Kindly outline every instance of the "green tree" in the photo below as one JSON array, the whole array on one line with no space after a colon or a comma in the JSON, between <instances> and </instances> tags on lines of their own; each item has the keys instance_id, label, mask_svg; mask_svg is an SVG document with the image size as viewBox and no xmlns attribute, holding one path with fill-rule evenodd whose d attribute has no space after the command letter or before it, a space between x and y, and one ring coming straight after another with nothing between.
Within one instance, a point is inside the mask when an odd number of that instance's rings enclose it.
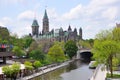
<instances>
[{"instance_id":1,"label":"green tree","mask_svg":"<svg viewBox=\"0 0 120 80\"><path fill-rule=\"evenodd\" d=\"M111 78L113 75L113 67L112 69L113 65L113 58L115 57L116 53L120 52L119 51L119 47L118 43L114 42L116 41L110 40L106 40L101 42L100 41L96 41L95 44L93 48L94 58L99 62L101 62L107 65L109 65L111 74Z\"/></svg>"},{"instance_id":2,"label":"green tree","mask_svg":"<svg viewBox=\"0 0 120 80\"><path fill-rule=\"evenodd\" d=\"M70 40L71 41L67 41L65 44L65 52L70 58L71 60L72 58L72 57L76 55L78 48L76 45L76 43L74 41Z\"/></svg>"},{"instance_id":3,"label":"green tree","mask_svg":"<svg viewBox=\"0 0 120 80\"><path fill-rule=\"evenodd\" d=\"M64 48L65 42L64 41L60 42L56 41L55 40L54 45L57 45L61 47L64 52Z\"/></svg>"},{"instance_id":4,"label":"green tree","mask_svg":"<svg viewBox=\"0 0 120 80\"><path fill-rule=\"evenodd\" d=\"M35 40L31 39L33 38L29 36L23 36L22 38L24 42L24 47L26 48L30 47L31 43Z\"/></svg>"},{"instance_id":5,"label":"green tree","mask_svg":"<svg viewBox=\"0 0 120 80\"><path fill-rule=\"evenodd\" d=\"M3 40L8 40L10 35L8 29L4 27L0 27L0 36L2 39Z\"/></svg>"},{"instance_id":6,"label":"green tree","mask_svg":"<svg viewBox=\"0 0 120 80\"><path fill-rule=\"evenodd\" d=\"M114 64L118 63L116 61L118 60L115 60L119 58L120 48L119 43L120 45L119 41L120 41L119 35L120 37L120 29L119 28L115 28L112 30L106 30L102 31L98 34L96 35L96 39L94 43L94 46L92 52L94 53L93 56L97 61L105 64L109 67L111 73L111 77L113 77L113 68Z\"/></svg>"},{"instance_id":7,"label":"green tree","mask_svg":"<svg viewBox=\"0 0 120 80\"><path fill-rule=\"evenodd\" d=\"M38 47L38 43L35 41L33 41L30 46L29 49L28 53L29 53L32 51L37 49ZM29 55L30 54L28 54L28 55Z\"/></svg>"},{"instance_id":8,"label":"green tree","mask_svg":"<svg viewBox=\"0 0 120 80\"><path fill-rule=\"evenodd\" d=\"M92 48L94 43L94 39L87 39L85 40L79 40L78 45L80 48L84 48L91 49Z\"/></svg>"},{"instance_id":9,"label":"green tree","mask_svg":"<svg viewBox=\"0 0 120 80\"><path fill-rule=\"evenodd\" d=\"M22 38L18 38L17 34L12 34L10 37L8 42L10 43L8 44L12 44L12 45L20 47L23 51L24 48L24 43L25 43L23 39Z\"/></svg>"},{"instance_id":10,"label":"green tree","mask_svg":"<svg viewBox=\"0 0 120 80\"><path fill-rule=\"evenodd\" d=\"M57 45L53 45L49 50L48 54L52 61L53 62L61 62L65 60L65 56L64 52L61 47Z\"/></svg>"},{"instance_id":11,"label":"green tree","mask_svg":"<svg viewBox=\"0 0 120 80\"><path fill-rule=\"evenodd\" d=\"M45 58L45 54L40 50L36 49L38 50L34 50L30 52L32 53L29 53L29 57L36 60L41 60L39 61L43 62Z\"/></svg>"},{"instance_id":12,"label":"green tree","mask_svg":"<svg viewBox=\"0 0 120 80\"><path fill-rule=\"evenodd\" d=\"M14 46L12 51L16 56L21 57L26 54L24 52L19 46L18 48L18 46Z\"/></svg>"},{"instance_id":13,"label":"green tree","mask_svg":"<svg viewBox=\"0 0 120 80\"><path fill-rule=\"evenodd\" d=\"M114 28L112 31L112 39L118 42L120 41L120 28Z\"/></svg>"}]
</instances>

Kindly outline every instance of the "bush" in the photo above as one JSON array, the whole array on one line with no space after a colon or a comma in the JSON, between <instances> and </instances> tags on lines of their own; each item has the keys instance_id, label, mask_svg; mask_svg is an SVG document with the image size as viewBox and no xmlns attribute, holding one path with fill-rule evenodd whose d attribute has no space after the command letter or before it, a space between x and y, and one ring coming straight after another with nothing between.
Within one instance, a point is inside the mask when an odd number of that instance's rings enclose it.
<instances>
[{"instance_id":1,"label":"bush","mask_svg":"<svg viewBox=\"0 0 120 80\"><path fill-rule=\"evenodd\" d=\"M39 61L35 61L33 64L33 65L35 68L36 69L42 66L41 62Z\"/></svg>"},{"instance_id":2,"label":"bush","mask_svg":"<svg viewBox=\"0 0 120 80\"><path fill-rule=\"evenodd\" d=\"M8 77L11 77L12 71L10 67L9 66L5 66L1 68L3 69L2 70L4 74Z\"/></svg>"},{"instance_id":3,"label":"bush","mask_svg":"<svg viewBox=\"0 0 120 80\"><path fill-rule=\"evenodd\" d=\"M30 58L33 59L37 60L42 61L45 59L45 54L40 50L32 50L29 55Z\"/></svg>"},{"instance_id":4,"label":"bush","mask_svg":"<svg viewBox=\"0 0 120 80\"><path fill-rule=\"evenodd\" d=\"M28 61L25 61L24 66L25 64L26 69L31 70L33 69L32 63Z\"/></svg>"},{"instance_id":5,"label":"bush","mask_svg":"<svg viewBox=\"0 0 120 80\"><path fill-rule=\"evenodd\" d=\"M32 66L32 63L28 61L24 61L26 62L23 64L27 65Z\"/></svg>"},{"instance_id":6,"label":"bush","mask_svg":"<svg viewBox=\"0 0 120 80\"><path fill-rule=\"evenodd\" d=\"M10 66L6 66L2 67L2 70L5 75L9 78L16 78L18 73L20 70L20 64L19 63L15 63Z\"/></svg>"}]
</instances>

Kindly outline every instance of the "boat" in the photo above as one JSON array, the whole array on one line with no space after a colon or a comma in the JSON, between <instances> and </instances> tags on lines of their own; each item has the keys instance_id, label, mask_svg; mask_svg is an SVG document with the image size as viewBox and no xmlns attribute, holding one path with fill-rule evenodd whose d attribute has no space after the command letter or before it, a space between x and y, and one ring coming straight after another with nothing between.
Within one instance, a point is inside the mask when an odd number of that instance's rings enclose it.
<instances>
[{"instance_id":1,"label":"boat","mask_svg":"<svg viewBox=\"0 0 120 80\"><path fill-rule=\"evenodd\" d=\"M91 61L89 64L89 68L91 69L95 69L97 66L96 61Z\"/></svg>"}]
</instances>

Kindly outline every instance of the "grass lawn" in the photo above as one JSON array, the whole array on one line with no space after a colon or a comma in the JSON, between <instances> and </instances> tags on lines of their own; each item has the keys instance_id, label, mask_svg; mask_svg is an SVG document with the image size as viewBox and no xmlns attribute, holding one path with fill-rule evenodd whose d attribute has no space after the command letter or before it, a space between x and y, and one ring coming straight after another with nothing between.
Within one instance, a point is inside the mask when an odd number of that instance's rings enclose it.
<instances>
[{"instance_id":1,"label":"grass lawn","mask_svg":"<svg viewBox=\"0 0 120 80\"><path fill-rule=\"evenodd\" d=\"M120 74L113 74L113 78L120 78ZM111 74L109 73L107 73L107 78L111 78Z\"/></svg>"}]
</instances>

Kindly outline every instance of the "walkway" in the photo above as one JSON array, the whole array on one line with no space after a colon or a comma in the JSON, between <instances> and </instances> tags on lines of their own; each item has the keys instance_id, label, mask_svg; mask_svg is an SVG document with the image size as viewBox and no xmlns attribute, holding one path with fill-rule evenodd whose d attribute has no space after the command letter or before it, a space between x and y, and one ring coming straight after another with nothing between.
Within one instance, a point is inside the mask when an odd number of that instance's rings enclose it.
<instances>
[{"instance_id":1,"label":"walkway","mask_svg":"<svg viewBox=\"0 0 120 80\"><path fill-rule=\"evenodd\" d=\"M106 70L102 70L102 67L105 65L99 65L96 69L93 75L90 80L105 80L106 75L107 71Z\"/></svg>"},{"instance_id":2,"label":"walkway","mask_svg":"<svg viewBox=\"0 0 120 80\"><path fill-rule=\"evenodd\" d=\"M54 70L62 67L68 65L69 62L72 62L72 60L70 61L65 62L60 65L54 67L48 68L37 73L35 73L29 76L23 77L22 77L19 79L16 80L28 80L38 76L46 73Z\"/></svg>"}]
</instances>

